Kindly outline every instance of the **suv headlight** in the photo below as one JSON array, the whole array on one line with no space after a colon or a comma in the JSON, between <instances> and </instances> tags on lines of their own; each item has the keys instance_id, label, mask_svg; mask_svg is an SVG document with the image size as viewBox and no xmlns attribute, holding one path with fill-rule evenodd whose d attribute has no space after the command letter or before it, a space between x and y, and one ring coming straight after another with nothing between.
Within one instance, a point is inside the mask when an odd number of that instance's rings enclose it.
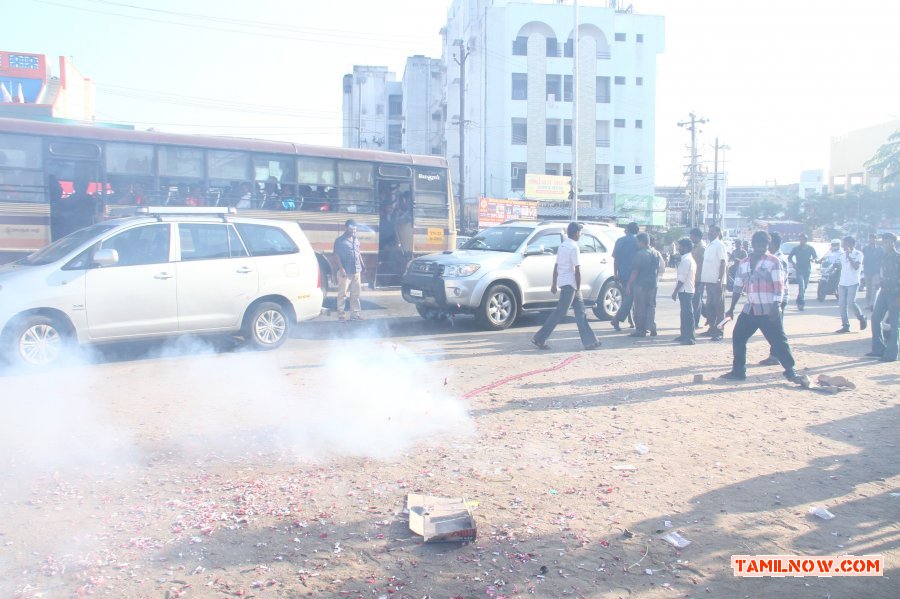
<instances>
[{"instance_id":1,"label":"suv headlight","mask_svg":"<svg viewBox=\"0 0 900 599\"><path fill-rule=\"evenodd\" d=\"M453 264L445 266L442 275L449 277L466 277L472 275L480 269L481 265L479 264Z\"/></svg>"}]
</instances>

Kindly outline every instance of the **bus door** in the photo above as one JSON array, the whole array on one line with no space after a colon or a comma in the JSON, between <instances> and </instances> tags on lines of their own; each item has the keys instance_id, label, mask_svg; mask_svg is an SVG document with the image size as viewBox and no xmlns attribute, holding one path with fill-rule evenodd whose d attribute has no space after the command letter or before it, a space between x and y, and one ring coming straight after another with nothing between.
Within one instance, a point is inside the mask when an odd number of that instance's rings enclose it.
<instances>
[{"instance_id":1,"label":"bus door","mask_svg":"<svg viewBox=\"0 0 900 599\"><path fill-rule=\"evenodd\" d=\"M376 286L395 286L400 284L400 280L413 253L413 225L412 172L409 167L396 165L380 165L378 171L379 177L376 184L379 212L379 250L376 277Z\"/></svg>"},{"instance_id":2,"label":"bus door","mask_svg":"<svg viewBox=\"0 0 900 599\"><path fill-rule=\"evenodd\" d=\"M50 207L51 239L56 240L74 231L94 223L100 210L102 210L103 182L100 161L100 148L96 143L67 140L54 141L50 139L47 143L45 175L47 179L48 200Z\"/></svg>"}]
</instances>

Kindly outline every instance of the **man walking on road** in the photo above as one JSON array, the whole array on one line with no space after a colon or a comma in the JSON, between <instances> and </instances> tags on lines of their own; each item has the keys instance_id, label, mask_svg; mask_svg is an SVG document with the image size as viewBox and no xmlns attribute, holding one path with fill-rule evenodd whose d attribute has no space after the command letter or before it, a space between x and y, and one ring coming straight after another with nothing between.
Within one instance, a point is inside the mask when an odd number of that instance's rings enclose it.
<instances>
[{"instance_id":1,"label":"man walking on road","mask_svg":"<svg viewBox=\"0 0 900 599\"><path fill-rule=\"evenodd\" d=\"M882 258L885 254L885 250L875 234L870 235L869 243L862 251L864 258L863 275L865 286L865 290L866 306L869 311L873 310L874 302L880 283L880 274Z\"/></svg>"},{"instance_id":2,"label":"man walking on road","mask_svg":"<svg viewBox=\"0 0 900 599\"><path fill-rule=\"evenodd\" d=\"M709 323L709 329L700 335L710 337L714 342L723 339L722 331L716 326L724 317L724 310L726 278L727 249L721 239L720 228L716 225L710 225L708 232L709 243L704 252L703 261L700 277L707 299L707 316Z\"/></svg>"},{"instance_id":3,"label":"man walking on road","mask_svg":"<svg viewBox=\"0 0 900 599\"><path fill-rule=\"evenodd\" d=\"M626 227L626 235L616 240L613 251L614 269L615 278L623 289L622 304L610 323L616 331L620 330L620 323L630 318L633 304L633 298L625 289L631 274L633 260L638 251L637 243L635 238L639 229L637 223L631 222Z\"/></svg>"},{"instance_id":4,"label":"man walking on road","mask_svg":"<svg viewBox=\"0 0 900 599\"><path fill-rule=\"evenodd\" d=\"M361 287L361 275L365 268L362 260L359 240L356 233L357 224L352 218L345 222L345 232L335 240L333 251L337 264L337 281L338 285L337 302L338 319L346 322L345 303L348 293L351 313L351 320L362 320L360 297Z\"/></svg>"},{"instance_id":5,"label":"man walking on road","mask_svg":"<svg viewBox=\"0 0 900 599\"><path fill-rule=\"evenodd\" d=\"M681 256L676 275L676 286L672 296L673 302L677 299L680 303L680 335L673 340L683 345L695 345L695 330L692 301L695 289L696 265L691 254L693 247L691 240L687 238L683 238L678 241L678 251Z\"/></svg>"},{"instance_id":6,"label":"man walking on road","mask_svg":"<svg viewBox=\"0 0 900 599\"><path fill-rule=\"evenodd\" d=\"M804 233L799 236L799 244L791 250L787 260L795 266L798 288L798 292L796 302L797 308L801 311L805 309L805 294L809 281L812 263L818 261L818 257L815 249L807 243L807 237Z\"/></svg>"},{"instance_id":7,"label":"man walking on road","mask_svg":"<svg viewBox=\"0 0 900 599\"><path fill-rule=\"evenodd\" d=\"M852 308L859 322L860 330L864 330L867 326L867 321L856 301L856 297L860 282L860 274L863 266L864 258L862 252L855 248L855 240L851 235L842 239L842 251L839 256L841 270L838 291L839 307L842 325L835 333L850 333L849 308Z\"/></svg>"},{"instance_id":8,"label":"man walking on road","mask_svg":"<svg viewBox=\"0 0 900 599\"><path fill-rule=\"evenodd\" d=\"M531 343L541 350L550 349L546 342L558 324L567 313L570 306L574 306L575 317L579 333L584 349L588 350L597 349L601 345L588 323L583 300L580 290L581 284L581 277L578 241L583 227L580 223L570 222L567 228L567 238L559 247L552 277L551 293L556 294L559 289L560 298L556 308L549 316L542 327L531 339Z\"/></svg>"},{"instance_id":9,"label":"man walking on road","mask_svg":"<svg viewBox=\"0 0 900 599\"><path fill-rule=\"evenodd\" d=\"M691 254L696 265L695 290L692 300L694 323L695 329L699 328L699 324L702 312L701 308L703 292L703 287L700 281L704 257L705 248L702 231L698 228L692 228L689 234L693 247Z\"/></svg>"},{"instance_id":10,"label":"man walking on road","mask_svg":"<svg viewBox=\"0 0 900 599\"><path fill-rule=\"evenodd\" d=\"M809 378L803 375L797 375L794 369L795 363L779 315L783 292L782 266L777 258L766 253L770 238L766 231L756 231L751 240L752 254L739 264L735 279L731 305L726 314L727 319L733 317L735 307L744 292L747 296L747 301L735 325L733 333L733 369L720 377L727 380L745 380L747 342L757 330L761 330L783 368L785 379L809 387Z\"/></svg>"},{"instance_id":11,"label":"man walking on road","mask_svg":"<svg viewBox=\"0 0 900 599\"><path fill-rule=\"evenodd\" d=\"M890 232L882 234L882 244L884 252L881 263L881 286L876 297L872 317L872 351L866 356L879 358L883 361L890 362L897 361L900 348L900 286L897 279L900 274L900 255L896 248L896 236ZM881 323L886 316L890 330L889 337L885 339Z\"/></svg>"},{"instance_id":12,"label":"man walking on road","mask_svg":"<svg viewBox=\"0 0 900 599\"><path fill-rule=\"evenodd\" d=\"M781 265L781 270L783 290L782 297L780 303L779 317L783 328L784 322L784 314L789 295L788 265L787 258L780 250L781 242L781 237L777 232L772 234L768 249L770 254L776 257L779 261ZM779 361L772 346L770 346L769 356L758 364L762 365L777 365Z\"/></svg>"},{"instance_id":13,"label":"man walking on road","mask_svg":"<svg viewBox=\"0 0 900 599\"><path fill-rule=\"evenodd\" d=\"M636 237L639 250L632 265L632 271L626 287L626 294L632 294L634 303L634 316L636 331L630 334L631 337L645 337L649 331L650 336L657 336L657 331L655 319L657 287L661 256L651 246L648 233L639 233Z\"/></svg>"}]
</instances>

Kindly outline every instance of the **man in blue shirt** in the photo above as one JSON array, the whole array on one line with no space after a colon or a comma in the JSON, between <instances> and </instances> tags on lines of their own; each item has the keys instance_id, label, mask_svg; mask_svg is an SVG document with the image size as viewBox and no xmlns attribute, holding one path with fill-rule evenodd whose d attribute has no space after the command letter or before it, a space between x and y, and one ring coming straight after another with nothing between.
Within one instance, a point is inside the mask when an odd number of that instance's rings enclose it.
<instances>
[{"instance_id":1,"label":"man in blue shirt","mask_svg":"<svg viewBox=\"0 0 900 599\"><path fill-rule=\"evenodd\" d=\"M366 269L362 260L359 240L356 234L357 224L352 218L345 222L345 232L335 240L333 251L337 264L337 281L338 285L337 306L339 320L343 321L347 320L345 312L345 302L349 291L351 320L362 320L360 299L361 283L361 274Z\"/></svg>"},{"instance_id":2,"label":"man in blue shirt","mask_svg":"<svg viewBox=\"0 0 900 599\"><path fill-rule=\"evenodd\" d=\"M626 288L627 283L630 279L633 261L638 251L636 236L639 230L637 223L631 222L626 227L626 235L616 240L613 252L615 278L623 290L622 304L616 314L611 321L611 325L617 330L621 330L618 324L627 319L631 319L631 314L633 303L633 296Z\"/></svg>"},{"instance_id":3,"label":"man in blue shirt","mask_svg":"<svg viewBox=\"0 0 900 599\"><path fill-rule=\"evenodd\" d=\"M873 309L876 294L880 285L880 275L882 259L885 253L881 243L880 244L876 234L872 233L870 236L868 245L862 250L864 256L863 269L863 276L866 292L866 304L869 311Z\"/></svg>"}]
</instances>

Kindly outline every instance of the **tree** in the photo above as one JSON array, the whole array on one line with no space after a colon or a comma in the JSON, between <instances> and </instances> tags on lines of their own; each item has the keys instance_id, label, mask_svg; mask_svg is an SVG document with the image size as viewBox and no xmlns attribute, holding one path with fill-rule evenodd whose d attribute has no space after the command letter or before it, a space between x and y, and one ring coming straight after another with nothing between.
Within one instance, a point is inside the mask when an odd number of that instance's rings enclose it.
<instances>
[{"instance_id":1,"label":"tree","mask_svg":"<svg viewBox=\"0 0 900 599\"><path fill-rule=\"evenodd\" d=\"M889 136L887 142L880 147L872 158L865 163L866 168L871 172L882 175L882 179L884 183L891 183L900 182L900 129L899 129Z\"/></svg>"},{"instance_id":2,"label":"tree","mask_svg":"<svg viewBox=\"0 0 900 599\"><path fill-rule=\"evenodd\" d=\"M744 217L752 220L767 219L780 217L785 211L785 207L778 203L768 200L761 201L752 203L750 206L741 209L740 214Z\"/></svg>"}]
</instances>

